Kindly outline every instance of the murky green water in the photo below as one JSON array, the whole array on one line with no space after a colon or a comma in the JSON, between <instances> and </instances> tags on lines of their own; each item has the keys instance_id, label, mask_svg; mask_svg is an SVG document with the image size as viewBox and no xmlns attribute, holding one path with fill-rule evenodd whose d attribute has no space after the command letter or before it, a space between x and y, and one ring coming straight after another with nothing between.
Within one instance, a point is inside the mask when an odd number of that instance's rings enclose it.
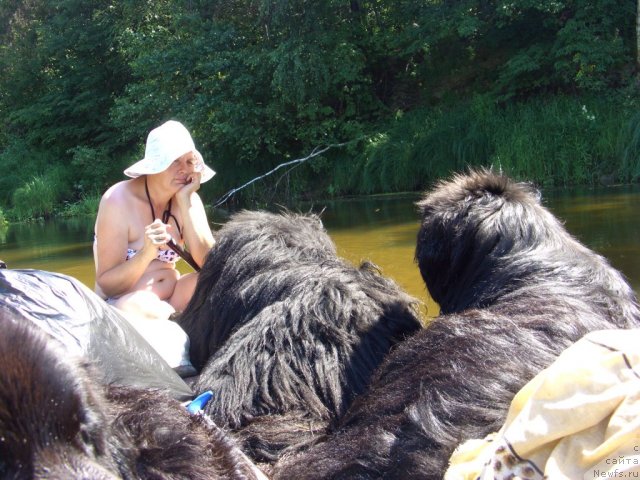
<instances>
[{"instance_id":1,"label":"murky green water","mask_svg":"<svg viewBox=\"0 0 640 480\"><path fill-rule=\"evenodd\" d=\"M322 220L336 244L340 255L356 264L363 260L369 260L380 266L384 274L394 279L408 292L425 301L426 315L437 315L437 306L430 301L413 259L418 220L414 204L418 195L384 196L316 203L303 209L318 212L324 209ZM608 258L613 265L625 274L636 291L640 293L640 187L621 187L598 190L544 191L545 204L564 221L568 230L586 244ZM92 254L93 218L78 218L30 225L14 225L0 232L0 257L11 268L31 268L59 272L75 277L93 289L94 271ZM189 271L188 265L182 265L180 270Z\"/></svg>"}]
</instances>

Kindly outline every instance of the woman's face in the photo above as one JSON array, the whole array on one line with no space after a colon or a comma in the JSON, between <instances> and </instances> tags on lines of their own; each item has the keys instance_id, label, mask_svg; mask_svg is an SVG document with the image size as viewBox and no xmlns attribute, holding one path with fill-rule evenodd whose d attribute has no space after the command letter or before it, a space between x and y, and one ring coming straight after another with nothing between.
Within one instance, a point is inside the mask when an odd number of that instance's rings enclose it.
<instances>
[{"instance_id":1,"label":"woman's face","mask_svg":"<svg viewBox=\"0 0 640 480\"><path fill-rule=\"evenodd\" d=\"M191 183L193 174L197 172L201 172L203 167L202 161L197 156L194 152L188 152L177 159L165 170L170 174L172 181L180 185L184 185Z\"/></svg>"}]
</instances>

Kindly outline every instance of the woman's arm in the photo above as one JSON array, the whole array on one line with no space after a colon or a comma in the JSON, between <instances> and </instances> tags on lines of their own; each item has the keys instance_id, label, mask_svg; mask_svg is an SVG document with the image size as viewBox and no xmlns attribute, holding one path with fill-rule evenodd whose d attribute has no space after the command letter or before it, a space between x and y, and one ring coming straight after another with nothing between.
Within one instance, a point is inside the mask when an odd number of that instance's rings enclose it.
<instances>
[{"instance_id":1,"label":"woman's arm","mask_svg":"<svg viewBox=\"0 0 640 480\"><path fill-rule=\"evenodd\" d=\"M192 182L184 186L175 196L177 205L183 222L183 238L189 251L198 265L202 266L207 255L215 243L208 221L202 200L196 192L199 188L200 184L200 173L193 173Z\"/></svg>"},{"instance_id":2,"label":"woman's arm","mask_svg":"<svg viewBox=\"0 0 640 480\"><path fill-rule=\"evenodd\" d=\"M146 228L144 245L131 260L125 261L129 242L129 230L131 206L127 204L127 196L122 183L110 188L102 197L99 207L95 226L96 242L95 256L96 270L96 282L104 294L110 297L117 297L129 292L144 273L151 262L157 255L157 247L149 237L155 223Z\"/></svg>"}]
</instances>

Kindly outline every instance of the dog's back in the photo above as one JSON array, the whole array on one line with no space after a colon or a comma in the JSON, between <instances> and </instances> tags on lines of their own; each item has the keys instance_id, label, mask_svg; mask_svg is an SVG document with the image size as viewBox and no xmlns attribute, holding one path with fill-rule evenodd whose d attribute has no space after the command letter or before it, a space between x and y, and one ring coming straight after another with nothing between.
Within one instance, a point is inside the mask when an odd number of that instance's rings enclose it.
<instances>
[{"instance_id":1,"label":"dog's back","mask_svg":"<svg viewBox=\"0 0 640 480\"><path fill-rule=\"evenodd\" d=\"M205 365L195 386L196 391L213 390L217 398L206 410L216 422L240 431L251 454L265 462L273 462L283 449L300 440L306 441L322 433L343 414L355 396L365 390L372 373L392 347L421 328L416 301L369 264L356 267L337 257L335 247L317 216L245 212L230 220L218 233L218 241L202 269L194 298L180 320L192 339L192 362L198 366Z\"/></svg>"}]
</instances>

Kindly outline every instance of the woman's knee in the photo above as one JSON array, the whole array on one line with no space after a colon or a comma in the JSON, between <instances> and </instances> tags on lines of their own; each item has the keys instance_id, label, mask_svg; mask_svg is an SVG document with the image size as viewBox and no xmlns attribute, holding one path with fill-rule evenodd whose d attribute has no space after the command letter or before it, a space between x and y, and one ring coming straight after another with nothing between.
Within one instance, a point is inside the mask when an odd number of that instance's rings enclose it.
<instances>
[{"instance_id":1,"label":"woman's knee","mask_svg":"<svg viewBox=\"0 0 640 480\"><path fill-rule=\"evenodd\" d=\"M133 314L139 317L154 319L167 319L175 311L174 307L168 302L160 299L154 292L141 290L124 295L121 297L108 302L113 306L125 312Z\"/></svg>"},{"instance_id":2,"label":"woman's knee","mask_svg":"<svg viewBox=\"0 0 640 480\"><path fill-rule=\"evenodd\" d=\"M173 293L168 301L176 311L180 312L184 310L192 297L196 286L198 277L197 273L193 272L180 277L175 286Z\"/></svg>"}]
</instances>

